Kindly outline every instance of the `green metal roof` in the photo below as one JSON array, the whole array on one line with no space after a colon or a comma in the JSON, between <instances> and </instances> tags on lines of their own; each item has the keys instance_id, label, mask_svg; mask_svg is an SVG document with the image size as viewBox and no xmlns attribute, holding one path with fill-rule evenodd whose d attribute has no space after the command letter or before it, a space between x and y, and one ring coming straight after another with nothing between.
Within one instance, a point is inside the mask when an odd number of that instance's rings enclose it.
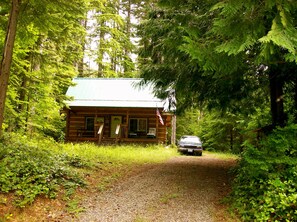
<instances>
[{"instance_id":1,"label":"green metal roof","mask_svg":"<svg viewBox=\"0 0 297 222\"><path fill-rule=\"evenodd\" d=\"M148 84L140 87L138 84L143 79L127 78L76 78L72 81L76 84L68 88L66 95L74 99L65 103L70 107L125 107L160 108L164 107L164 101L158 98L154 95L153 90L152 84Z\"/></svg>"}]
</instances>

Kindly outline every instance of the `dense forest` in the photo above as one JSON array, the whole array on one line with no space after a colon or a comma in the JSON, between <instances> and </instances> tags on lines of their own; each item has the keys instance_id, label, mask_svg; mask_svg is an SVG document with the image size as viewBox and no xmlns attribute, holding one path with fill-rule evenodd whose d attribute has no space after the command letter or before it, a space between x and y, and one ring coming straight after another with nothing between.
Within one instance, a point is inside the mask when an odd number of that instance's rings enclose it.
<instances>
[{"instance_id":1,"label":"dense forest","mask_svg":"<svg viewBox=\"0 0 297 222\"><path fill-rule=\"evenodd\" d=\"M146 7L150 7L142 1L130 1L113 0L99 1L82 0L68 2L64 1L30 0L21 1L4 1L0 7L0 22L1 28L0 37L2 58L0 79L1 89L0 100L1 126L4 118L3 129L8 132L21 131L30 133L38 132L57 137L63 136L63 124L59 111L64 104L66 90L69 86L73 77L133 77L137 75L136 51L137 47L136 28L136 23L145 15ZM12 53L13 49L13 57L11 62Z\"/></svg>"},{"instance_id":2,"label":"dense forest","mask_svg":"<svg viewBox=\"0 0 297 222\"><path fill-rule=\"evenodd\" d=\"M156 85L156 92L162 98L167 88L175 88L177 100L177 137L183 134L195 134L200 136L204 142L204 149L236 153L241 156L230 201L243 220L275 221L296 221L297 198L296 194L297 154L297 4L293 1L264 0L260 1L238 1L152 0L148 1L134 0L75 0L71 1L57 0L2 0L0 7L0 43L1 48L0 81L0 132L6 134L18 132L24 134L49 136L58 141L63 141L65 122L60 112L65 100L65 93L73 77L142 77L144 82L153 81Z\"/></svg>"}]
</instances>

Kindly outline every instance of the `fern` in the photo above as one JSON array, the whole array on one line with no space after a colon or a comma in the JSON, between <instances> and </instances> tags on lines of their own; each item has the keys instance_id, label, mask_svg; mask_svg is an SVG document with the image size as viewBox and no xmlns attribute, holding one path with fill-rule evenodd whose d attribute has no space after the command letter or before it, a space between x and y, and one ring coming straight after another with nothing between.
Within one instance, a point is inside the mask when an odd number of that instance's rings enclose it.
<instances>
[{"instance_id":1,"label":"fern","mask_svg":"<svg viewBox=\"0 0 297 222\"><path fill-rule=\"evenodd\" d=\"M228 56L232 55L236 55L241 52L243 52L247 50L254 45L257 41L254 37L250 35L246 35L245 38L246 39L240 38L235 38L224 43L220 45L216 48L216 51L220 53L223 52L228 54Z\"/></svg>"},{"instance_id":2,"label":"fern","mask_svg":"<svg viewBox=\"0 0 297 222\"><path fill-rule=\"evenodd\" d=\"M242 1L238 1L234 0L233 1L225 2L220 2L214 5L210 10L210 11L221 10L221 12L220 14L224 16L234 16L238 13L240 12L240 11L243 7L244 3Z\"/></svg>"},{"instance_id":3,"label":"fern","mask_svg":"<svg viewBox=\"0 0 297 222\"><path fill-rule=\"evenodd\" d=\"M292 28L286 29L285 28L281 23L280 17L276 17L273 21L272 24L271 29L266 36L263 37L259 39L259 42L266 44L270 42L272 42L276 45L284 48L294 55L296 54L297 46L297 40L296 35L297 37L297 32L296 30Z\"/></svg>"}]
</instances>

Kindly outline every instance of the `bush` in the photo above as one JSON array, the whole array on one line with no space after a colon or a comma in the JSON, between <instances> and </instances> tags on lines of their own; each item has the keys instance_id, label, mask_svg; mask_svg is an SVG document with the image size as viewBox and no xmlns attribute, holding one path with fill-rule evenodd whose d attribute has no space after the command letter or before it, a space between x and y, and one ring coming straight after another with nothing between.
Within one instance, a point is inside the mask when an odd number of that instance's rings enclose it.
<instances>
[{"instance_id":1,"label":"bush","mask_svg":"<svg viewBox=\"0 0 297 222\"><path fill-rule=\"evenodd\" d=\"M51 150L51 146L57 146L57 144L49 140L39 138L38 142L30 140L27 137L14 134L10 134L5 136L0 142L0 191L5 193L12 192L16 195L15 204L20 207L24 207L27 203L32 203L38 195L44 195L50 198L56 197L58 191L62 187L65 189L73 189L84 184L82 180L77 173L70 169L70 166L80 167L82 166L81 161L78 160L78 157L72 157L65 154L56 153Z\"/></svg>"},{"instance_id":2,"label":"bush","mask_svg":"<svg viewBox=\"0 0 297 222\"><path fill-rule=\"evenodd\" d=\"M248 143L245 144L246 147L239 166L236 172L236 177L234 181L232 194L230 196L233 206L244 221L297 221L297 137L297 125L292 125L287 127L277 129L270 135L262 141L259 147L255 147Z\"/></svg>"}]
</instances>

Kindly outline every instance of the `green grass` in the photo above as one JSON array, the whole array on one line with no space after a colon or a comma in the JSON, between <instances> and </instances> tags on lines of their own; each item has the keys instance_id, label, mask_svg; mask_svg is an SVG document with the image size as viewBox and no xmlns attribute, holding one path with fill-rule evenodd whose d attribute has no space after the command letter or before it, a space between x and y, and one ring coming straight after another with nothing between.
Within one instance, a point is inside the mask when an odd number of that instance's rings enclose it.
<instances>
[{"instance_id":1,"label":"green grass","mask_svg":"<svg viewBox=\"0 0 297 222\"><path fill-rule=\"evenodd\" d=\"M203 155L205 155L217 158L224 159L231 159L236 160L240 158L239 155L234 154L230 153L217 152L203 151Z\"/></svg>"},{"instance_id":2,"label":"green grass","mask_svg":"<svg viewBox=\"0 0 297 222\"><path fill-rule=\"evenodd\" d=\"M176 149L172 148L165 148L164 146L160 145L141 146L137 145L120 145L100 146L90 143L84 143L76 144L68 143L70 144L65 144L60 147L61 148L59 152L64 152L70 155L78 156L86 161L96 165L96 163L108 163L124 165L138 164L153 163L158 163L170 158L170 157L178 155Z\"/></svg>"},{"instance_id":3,"label":"green grass","mask_svg":"<svg viewBox=\"0 0 297 222\"><path fill-rule=\"evenodd\" d=\"M170 200L177 198L181 195L177 193L170 193L168 194L164 194L160 199L161 203L166 204L168 204Z\"/></svg>"},{"instance_id":4,"label":"green grass","mask_svg":"<svg viewBox=\"0 0 297 222\"><path fill-rule=\"evenodd\" d=\"M169 148L159 145L142 146L136 145L120 145L98 146L93 143L58 143L50 139L38 136L31 138L25 135L15 134L5 134L0 140L0 192L5 193L15 193L13 202L20 207L24 207L29 204L33 203L38 196L43 196L55 199L60 188L64 189L65 200L70 200L77 188L86 185L87 178L91 175L95 174L99 177L97 186L99 190L104 190L113 182L130 170L133 166L151 163L159 163L168 159L173 156L178 155L176 149Z\"/></svg>"}]
</instances>

